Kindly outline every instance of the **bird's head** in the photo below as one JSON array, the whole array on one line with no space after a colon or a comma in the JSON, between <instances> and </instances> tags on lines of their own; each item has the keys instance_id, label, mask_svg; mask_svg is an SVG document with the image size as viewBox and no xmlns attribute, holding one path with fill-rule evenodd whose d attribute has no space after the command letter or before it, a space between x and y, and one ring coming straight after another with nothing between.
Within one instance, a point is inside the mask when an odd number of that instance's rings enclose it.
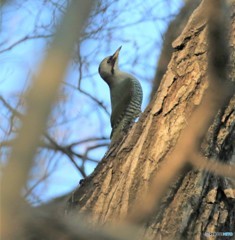
<instances>
[{"instance_id":1,"label":"bird's head","mask_svg":"<svg viewBox=\"0 0 235 240\"><path fill-rule=\"evenodd\" d=\"M114 75L116 70L118 70L118 59L119 53L121 49L121 45L112 56L109 56L102 60L99 66L99 73L102 78L109 84L110 84L110 80L111 80L113 75Z\"/></svg>"}]
</instances>

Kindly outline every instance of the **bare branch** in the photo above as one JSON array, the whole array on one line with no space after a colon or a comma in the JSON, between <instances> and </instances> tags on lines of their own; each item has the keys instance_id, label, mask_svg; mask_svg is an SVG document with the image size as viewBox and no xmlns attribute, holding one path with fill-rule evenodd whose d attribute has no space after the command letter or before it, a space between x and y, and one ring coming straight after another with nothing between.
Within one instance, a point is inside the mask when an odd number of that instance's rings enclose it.
<instances>
[{"instance_id":1,"label":"bare branch","mask_svg":"<svg viewBox=\"0 0 235 240\"><path fill-rule=\"evenodd\" d=\"M235 166L221 163L217 160L213 159L208 159L202 156L197 153L193 153L195 154L191 154L190 158L190 162L193 166L203 170L208 171L214 174L221 175L219 176L234 178L235 180Z\"/></svg>"},{"instance_id":2,"label":"bare branch","mask_svg":"<svg viewBox=\"0 0 235 240\"><path fill-rule=\"evenodd\" d=\"M0 54L10 50L17 46L18 45L28 40L41 39L51 38L53 35L54 34L50 34L48 35L44 35L26 36L16 41L7 47L1 50L0 49ZM4 44L2 43L1 43L0 46Z\"/></svg>"},{"instance_id":3,"label":"bare branch","mask_svg":"<svg viewBox=\"0 0 235 240\"><path fill-rule=\"evenodd\" d=\"M0 98L0 99L5 106L12 112L12 114L21 119L23 116L23 114L22 114L11 106L1 95Z\"/></svg>"}]
</instances>

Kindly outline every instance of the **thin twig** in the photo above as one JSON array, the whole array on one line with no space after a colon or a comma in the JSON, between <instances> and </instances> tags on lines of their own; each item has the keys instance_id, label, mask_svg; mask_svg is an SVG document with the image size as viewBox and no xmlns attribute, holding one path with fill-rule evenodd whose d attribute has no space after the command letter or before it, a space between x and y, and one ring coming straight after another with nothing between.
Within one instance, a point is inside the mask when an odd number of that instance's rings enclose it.
<instances>
[{"instance_id":1,"label":"thin twig","mask_svg":"<svg viewBox=\"0 0 235 240\"><path fill-rule=\"evenodd\" d=\"M16 41L7 47L1 50L0 49L0 54L10 50L17 46L18 45L26 41L30 40L39 39L46 38L50 38L54 35L51 34L49 35L44 35L26 36ZM3 45L3 44L4 43L0 44Z\"/></svg>"}]
</instances>

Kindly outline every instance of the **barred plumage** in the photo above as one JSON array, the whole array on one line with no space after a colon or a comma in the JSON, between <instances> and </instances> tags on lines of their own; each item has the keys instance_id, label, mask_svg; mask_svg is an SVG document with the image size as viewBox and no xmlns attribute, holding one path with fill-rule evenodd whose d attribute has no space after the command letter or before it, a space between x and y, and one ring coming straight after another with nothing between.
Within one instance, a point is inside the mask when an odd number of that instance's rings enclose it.
<instances>
[{"instance_id":1,"label":"barred plumage","mask_svg":"<svg viewBox=\"0 0 235 240\"><path fill-rule=\"evenodd\" d=\"M99 71L100 75L106 82L109 86L110 90L112 110L111 119L112 132L111 135L112 142L120 136L134 121L138 117L141 112L141 107L143 94L142 93L142 88L138 80L129 74L124 72L121 72L118 67L118 57L121 46L113 55L105 58L101 63L99 67Z\"/></svg>"}]
</instances>

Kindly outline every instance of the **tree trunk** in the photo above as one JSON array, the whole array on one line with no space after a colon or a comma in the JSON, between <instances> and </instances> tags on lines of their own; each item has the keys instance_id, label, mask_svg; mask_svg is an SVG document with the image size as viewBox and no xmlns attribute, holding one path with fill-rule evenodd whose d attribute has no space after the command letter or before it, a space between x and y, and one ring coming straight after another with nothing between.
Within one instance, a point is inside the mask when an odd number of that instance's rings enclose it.
<instances>
[{"instance_id":1,"label":"tree trunk","mask_svg":"<svg viewBox=\"0 0 235 240\"><path fill-rule=\"evenodd\" d=\"M74 212L89 212L94 222L104 223L118 219L123 219L130 213L136 199L143 199L148 192L152 178L157 174L162 165L173 150L181 132L188 123L189 118L204 96L208 87L208 55L207 24L202 2L192 15L183 32L173 44L174 51L166 73L162 80L157 94L137 122L132 128L126 137L115 150L104 157L91 176L83 181L77 190L73 193L68 202L68 209ZM225 232L235 232L235 195L234 184L231 179L213 174L200 169L191 169L183 173L173 182L162 200L161 205L144 224L145 228L144 239L201 239L206 233ZM218 112L201 146L201 152L207 157L212 157L226 163L232 163L235 144L235 95L233 95L228 105ZM230 6L231 14L230 43L231 57L229 77L231 81L235 79L235 3Z\"/></svg>"},{"instance_id":2,"label":"tree trunk","mask_svg":"<svg viewBox=\"0 0 235 240\"><path fill-rule=\"evenodd\" d=\"M189 0L188 2L187 0L184 6L176 17L170 24L165 34L161 54L158 60L156 73L154 77L152 89L151 94L151 99L154 97L157 91L163 76L165 74L173 52L172 43L179 35L182 31L187 23L188 20L192 13L199 4L201 0Z\"/></svg>"}]
</instances>

